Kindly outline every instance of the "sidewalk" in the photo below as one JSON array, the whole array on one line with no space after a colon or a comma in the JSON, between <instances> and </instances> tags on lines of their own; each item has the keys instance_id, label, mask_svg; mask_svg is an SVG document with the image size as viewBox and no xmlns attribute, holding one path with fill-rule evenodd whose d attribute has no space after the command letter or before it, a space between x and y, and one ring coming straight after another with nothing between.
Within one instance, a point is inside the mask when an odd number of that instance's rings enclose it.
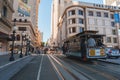
<instances>
[{"instance_id":1,"label":"sidewalk","mask_svg":"<svg viewBox=\"0 0 120 80\"><path fill-rule=\"evenodd\" d=\"M0 66L2 66L11 62L13 61L9 61L10 55L11 54L6 54L4 55L0 55ZM14 54L14 56L15 60L19 59L19 54Z\"/></svg>"},{"instance_id":2,"label":"sidewalk","mask_svg":"<svg viewBox=\"0 0 120 80\"><path fill-rule=\"evenodd\" d=\"M99 61L108 62L109 63L116 64L120 65L120 58L116 59L99 59Z\"/></svg>"},{"instance_id":3,"label":"sidewalk","mask_svg":"<svg viewBox=\"0 0 120 80\"><path fill-rule=\"evenodd\" d=\"M35 57L31 55L25 56L22 57L24 58L19 58L19 55L21 54L14 54L14 56L15 60L13 61L9 61L10 54L6 54L8 55L0 55L0 80L8 80L14 75L18 72L27 64Z\"/></svg>"}]
</instances>

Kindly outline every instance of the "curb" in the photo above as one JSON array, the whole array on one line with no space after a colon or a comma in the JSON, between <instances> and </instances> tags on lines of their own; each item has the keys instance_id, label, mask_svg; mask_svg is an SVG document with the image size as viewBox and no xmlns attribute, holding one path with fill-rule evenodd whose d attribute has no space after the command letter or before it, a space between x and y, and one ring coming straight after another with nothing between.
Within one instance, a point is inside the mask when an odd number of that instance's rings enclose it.
<instances>
[{"instance_id":1,"label":"curb","mask_svg":"<svg viewBox=\"0 0 120 80\"><path fill-rule=\"evenodd\" d=\"M120 65L120 63L117 63L108 61L100 60L96 60L102 62L109 63L117 65Z\"/></svg>"},{"instance_id":2,"label":"curb","mask_svg":"<svg viewBox=\"0 0 120 80\"><path fill-rule=\"evenodd\" d=\"M0 68L0 80L10 80L10 78L16 74L18 72L27 64L35 57L32 56L28 56L24 57L15 61L12 62L5 65Z\"/></svg>"},{"instance_id":3,"label":"curb","mask_svg":"<svg viewBox=\"0 0 120 80\"><path fill-rule=\"evenodd\" d=\"M30 56L25 56L25 57L18 59L14 61L8 63L4 65L0 66L0 70L1 69L12 64L21 60Z\"/></svg>"}]
</instances>

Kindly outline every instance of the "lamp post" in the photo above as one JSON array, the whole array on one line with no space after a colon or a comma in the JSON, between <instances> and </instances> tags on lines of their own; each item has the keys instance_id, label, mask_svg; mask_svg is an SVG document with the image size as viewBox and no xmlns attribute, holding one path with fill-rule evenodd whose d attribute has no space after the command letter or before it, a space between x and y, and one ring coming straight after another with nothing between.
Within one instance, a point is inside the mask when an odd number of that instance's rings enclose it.
<instances>
[{"instance_id":1,"label":"lamp post","mask_svg":"<svg viewBox=\"0 0 120 80\"><path fill-rule=\"evenodd\" d=\"M29 55L28 54L29 44L29 39L28 41L29 37L30 36L26 35L26 51L25 56Z\"/></svg>"},{"instance_id":2,"label":"lamp post","mask_svg":"<svg viewBox=\"0 0 120 80\"><path fill-rule=\"evenodd\" d=\"M23 57L22 50L23 46L23 42L25 34L23 31L21 35L22 36L21 45L21 49L20 56L18 57L22 58Z\"/></svg>"},{"instance_id":3,"label":"lamp post","mask_svg":"<svg viewBox=\"0 0 120 80\"><path fill-rule=\"evenodd\" d=\"M30 56L30 45L31 39L28 39L28 52Z\"/></svg>"},{"instance_id":4,"label":"lamp post","mask_svg":"<svg viewBox=\"0 0 120 80\"><path fill-rule=\"evenodd\" d=\"M14 54L13 56L14 52L14 47L15 35L17 28L15 25L16 24L14 24L12 36L11 35L12 39L12 46L11 51L11 55L9 59L9 61L14 61Z\"/></svg>"}]
</instances>

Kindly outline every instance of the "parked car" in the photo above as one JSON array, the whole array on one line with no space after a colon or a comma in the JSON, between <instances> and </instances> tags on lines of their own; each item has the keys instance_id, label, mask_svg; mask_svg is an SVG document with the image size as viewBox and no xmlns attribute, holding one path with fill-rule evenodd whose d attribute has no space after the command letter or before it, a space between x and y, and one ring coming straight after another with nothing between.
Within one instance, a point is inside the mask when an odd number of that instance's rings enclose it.
<instances>
[{"instance_id":1,"label":"parked car","mask_svg":"<svg viewBox=\"0 0 120 80\"><path fill-rule=\"evenodd\" d=\"M106 48L105 50L108 58L113 58L111 57L119 58L120 56L120 54L119 49L112 48L110 47L111 48Z\"/></svg>"}]
</instances>

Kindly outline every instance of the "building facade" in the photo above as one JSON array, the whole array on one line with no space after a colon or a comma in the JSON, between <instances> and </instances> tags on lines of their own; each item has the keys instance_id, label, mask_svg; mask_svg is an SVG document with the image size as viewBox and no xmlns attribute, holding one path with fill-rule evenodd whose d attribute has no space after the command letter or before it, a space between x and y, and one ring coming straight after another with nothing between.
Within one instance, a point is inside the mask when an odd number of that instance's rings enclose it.
<instances>
[{"instance_id":1,"label":"building facade","mask_svg":"<svg viewBox=\"0 0 120 80\"><path fill-rule=\"evenodd\" d=\"M120 0L105 0L105 4L108 5L116 6L120 6Z\"/></svg>"},{"instance_id":2,"label":"building facade","mask_svg":"<svg viewBox=\"0 0 120 80\"><path fill-rule=\"evenodd\" d=\"M36 29L36 36L35 43L36 47L40 48L41 47L42 39L42 32L40 32L40 29L39 31L37 27Z\"/></svg>"},{"instance_id":3,"label":"building facade","mask_svg":"<svg viewBox=\"0 0 120 80\"><path fill-rule=\"evenodd\" d=\"M80 2L78 1L79 2L73 1L69 3L64 6L64 10L60 18L58 25L58 43L60 43L64 42L65 39L76 34L81 32L85 30L94 30L99 31L99 34L103 34L107 36L104 37L104 44L109 47L119 47L120 49L120 36L119 34L120 28L117 21L116 22L115 15L119 14L120 10L120 7L113 6L109 6L100 4L96 4ZM119 18L118 16L117 18ZM62 46L61 44L60 46Z\"/></svg>"},{"instance_id":4,"label":"building facade","mask_svg":"<svg viewBox=\"0 0 120 80\"><path fill-rule=\"evenodd\" d=\"M13 26L11 22L12 22L12 15L14 11L13 6L13 0L0 0L0 55L3 54L9 53L8 52L9 48L8 44L9 46L9 37L10 31L11 31Z\"/></svg>"},{"instance_id":5,"label":"building facade","mask_svg":"<svg viewBox=\"0 0 120 80\"><path fill-rule=\"evenodd\" d=\"M52 31L51 36L51 42L52 46L58 46L58 37L57 39L58 35L57 36L58 33L58 25L57 27L60 17L62 14L64 10L64 6L68 3L72 1L73 0L53 0L52 4L51 13L51 33Z\"/></svg>"},{"instance_id":6,"label":"building facade","mask_svg":"<svg viewBox=\"0 0 120 80\"><path fill-rule=\"evenodd\" d=\"M14 6L13 4L15 12L16 13L14 13L12 18L13 24L14 24L16 25L18 29L16 31L16 39L15 43L16 49L17 49L19 50L22 44L21 44L23 32L24 34L24 36L28 36L31 41L31 44L30 44L32 48L35 48L36 46L36 29L38 29L38 8L40 1L41 0L14 0ZM26 41L24 41L23 45L26 45Z\"/></svg>"}]
</instances>

